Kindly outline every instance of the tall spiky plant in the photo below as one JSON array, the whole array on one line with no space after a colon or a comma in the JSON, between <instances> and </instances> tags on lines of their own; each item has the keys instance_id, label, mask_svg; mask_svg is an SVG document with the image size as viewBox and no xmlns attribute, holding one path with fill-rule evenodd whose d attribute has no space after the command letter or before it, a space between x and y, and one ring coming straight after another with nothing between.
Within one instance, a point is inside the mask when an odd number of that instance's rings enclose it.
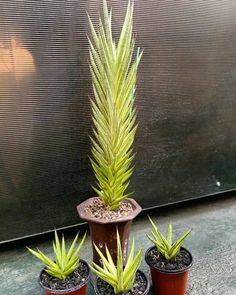
<instances>
[{"instance_id":1,"label":"tall spiky plant","mask_svg":"<svg viewBox=\"0 0 236 295\"><path fill-rule=\"evenodd\" d=\"M135 58L133 59L135 44L132 31L133 27L133 2L129 2L125 18L119 39L117 44L113 41L111 20L112 15L107 6L106 0L103 1L104 21L100 19L97 33L90 19L89 20L91 28L91 39L89 39L90 49L90 69L92 77L94 100L91 100L92 108L92 117L94 125L94 137L91 138L92 144L92 157L91 162L97 181L97 187L93 187L95 191L108 207L109 206L113 211L120 207L120 202L131 194L126 192L133 169L132 162L134 155L132 146L134 139L137 126L135 122L136 118L136 113L134 105L137 74L138 67L142 53L138 50Z\"/></svg>"}]
</instances>

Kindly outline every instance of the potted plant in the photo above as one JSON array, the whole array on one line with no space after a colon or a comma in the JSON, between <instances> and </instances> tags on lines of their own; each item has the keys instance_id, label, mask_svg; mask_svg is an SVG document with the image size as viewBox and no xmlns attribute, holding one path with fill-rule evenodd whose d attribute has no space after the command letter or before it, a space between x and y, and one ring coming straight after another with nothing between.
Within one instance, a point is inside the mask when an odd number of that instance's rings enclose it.
<instances>
[{"instance_id":1,"label":"potted plant","mask_svg":"<svg viewBox=\"0 0 236 295\"><path fill-rule=\"evenodd\" d=\"M168 224L168 233L167 238L162 234L158 228L154 223L150 217L149 218L154 230L151 235L147 235L149 239L154 245L147 250L145 256L146 263L149 265L151 271L152 281L155 295L182 295L186 294L187 285L188 277L188 272L193 263L193 259L191 253L186 249L182 245L184 241L187 237L190 234L191 230L186 231L177 241L173 243L172 238L172 224Z\"/></svg>"},{"instance_id":2,"label":"potted plant","mask_svg":"<svg viewBox=\"0 0 236 295\"><path fill-rule=\"evenodd\" d=\"M27 247L28 250L45 264L45 268L40 272L39 281L40 285L45 291L47 295L54 295L58 294L62 295L66 294L75 295L85 295L87 283L89 279L89 267L87 263L79 258L79 253L86 236L86 233L82 239L78 246L76 246L78 238L78 234L77 234L70 247L68 251L66 249L66 245L64 235L60 243L56 230L55 233L55 239L53 242L54 259L50 258L38 249L36 251L31 249Z\"/></svg>"},{"instance_id":3,"label":"potted plant","mask_svg":"<svg viewBox=\"0 0 236 295\"><path fill-rule=\"evenodd\" d=\"M135 295L133 294L146 295L148 292L150 287L149 282L147 278L143 272L138 269L140 265L142 258L142 249L139 250L136 256L134 256L135 245L134 244L134 239L131 246L130 252L128 256L126 265L123 264L124 260L122 250L121 243L118 231L117 232L117 256L116 263L114 263L109 250L106 245L106 258L96 245L95 246L97 252L102 262L102 266L99 265L93 262L91 269L97 277L94 287L97 295L103 295L124 294Z\"/></svg>"},{"instance_id":4,"label":"potted plant","mask_svg":"<svg viewBox=\"0 0 236 295\"><path fill-rule=\"evenodd\" d=\"M104 17L104 21L100 20L97 33L90 19L89 21L91 26L90 55L90 67L92 78L94 97L91 101L92 109L92 117L94 125L94 134L91 138L92 148L92 155L91 162L97 182L97 186L93 188L98 197L91 198L77 206L78 213L81 218L89 223L92 245L97 244L105 256L105 243L106 243L114 260L116 259L116 228L118 228L121 238L124 260L126 257L128 239L130 228L132 221L142 209L134 199L128 198L132 193L127 192L130 177L133 171L132 162L134 158L133 147L133 143L137 127L136 122L136 113L134 105L137 74L138 66L142 55L138 50L136 56L133 58L135 44L132 31L133 23L133 3L129 2L124 22L117 45L115 42L112 35L111 12L108 11L106 0L103 1ZM93 245L94 262L99 262L99 257Z\"/></svg>"}]
</instances>

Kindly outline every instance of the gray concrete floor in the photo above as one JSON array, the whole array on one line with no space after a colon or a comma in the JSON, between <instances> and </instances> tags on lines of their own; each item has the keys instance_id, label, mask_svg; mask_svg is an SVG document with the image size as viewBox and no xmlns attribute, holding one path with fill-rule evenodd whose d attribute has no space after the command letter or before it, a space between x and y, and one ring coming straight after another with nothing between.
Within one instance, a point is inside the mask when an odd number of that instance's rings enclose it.
<instances>
[{"instance_id":1,"label":"gray concrete floor","mask_svg":"<svg viewBox=\"0 0 236 295\"><path fill-rule=\"evenodd\" d=\"M151 229L150 225L146 217L146 213L150 214L158 223L162 230L166 230L166 225L170 220L174 226L174 236L178 236L189 228L192 228L191 236L186 240L185 245L192 253L194 257L194 264L190 272L188 295L236 295L236 196L215 197L207 200L199 200L191 203L156 209L149 212L145 212L138 218L135 221L132 228L131 237L136 238L136 247L141 247L145 250L151 245L145 236ZM32 256L25 248L25 246L36 247L36 246L48 254L52 253L51 241L52 235L45 237L39 237L33 241L26 240L19 243L13 243L1 246L0 253L0 294L8 295L40 295L45 294L38 284L38 274L42 266L41 262ZM89 236L81 252L81 258L91 261L91 250ZM144 261L143 260L141 268L149 277L149 271ZM74 235L70 232L65 232L65 236L71 240ZM89 286L88 293L94 295L92 286Z\"/></svg>"}]
</instances>

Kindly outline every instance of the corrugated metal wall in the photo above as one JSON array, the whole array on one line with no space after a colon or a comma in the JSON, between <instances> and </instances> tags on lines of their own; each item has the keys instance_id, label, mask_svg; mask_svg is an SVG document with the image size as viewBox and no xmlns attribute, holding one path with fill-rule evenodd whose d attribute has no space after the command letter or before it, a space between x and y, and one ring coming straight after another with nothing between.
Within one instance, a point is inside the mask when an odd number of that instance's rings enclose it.
<instances>
[{"instance_id":1,"label":"corrugated metal wall","mask_svg":"<svg viewBox=\"0 0 236 295\"><path fill-rule=\"evenodd\" d=\"M88 29L86 10L94 20L98 17L101 1L95 0L48 1L44 0L32 1L0 1L0 241L37 233L80 222L76 213L75 206L84 199L94 195L89 185L94 181L88 158L90 143L88 138L91 128L90 109L88 96L91 92L91 84L88 67L88 44L86 36ZM143 59L140 67L137 100L139 128L135 148L137 153L136 166L131 189L135 191L135 197L143 207L150 207L202 196L236 188L236 182L236 2L228 0L203 1L179 1L135 0L135 30L137 45L144 49ZM114 29L117 35L121 27L127 0L112 0Z\"/></svg>"}]
</instances>

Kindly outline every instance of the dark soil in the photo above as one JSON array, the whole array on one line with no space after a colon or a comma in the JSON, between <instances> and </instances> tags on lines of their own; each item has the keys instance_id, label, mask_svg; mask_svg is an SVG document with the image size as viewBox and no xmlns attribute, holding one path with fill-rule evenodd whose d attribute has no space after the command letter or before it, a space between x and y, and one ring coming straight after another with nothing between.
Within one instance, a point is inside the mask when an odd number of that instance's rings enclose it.
<instances>
[{"instance_id":1,"label":"dark soil","mask_svg":"<svg viewBox=\"0 0 236 295\"><path fill-rule=\"evenodd\" d=\"M147 256L147 259L150 264L154 267L160 270L169 271L180 271L185 269L191 264L192 260L190 255L186 250L182 248L175 258L176 259L170 260L166 260L166 259L155 247L150 250Z\"/></svg>"},{"instance_id":2,"label":"dark soil","mask_svg":"<svg viewBox=\"0 0 236 295\"><path fill-rule=\"evenodd\" d=\"M86 214L99 219L110 220L118 219L124 217L128 216L133 212L133 208L132 206L129 202L125 201L121 202L120 208L116 210L111 210L111 208L105 205L103 201L99 198L95 198L91 204L86 207L85 207L84 211Z\"/></svg>"},{"instance_id":3,"label":"dark soil","mask_svg":"<svg viewBox=\"0 0 236 295\"><path fill-rule=\"evenodd\" d=\"M141 272L137 271L135 280L133 288L130 291L122 293L124 295L142 295L146 291L147 285L147 280L146 278ZM102 279L98 278L97 281L97 290L98 290L100 295L115 295L114 290L112 286L106 282L105 283Z\"/></svg>"},{"instance_id":4,"label":"dark soil","mask_svg":"<svg viewBox=\"0 0 236 295\"><path fill-rule=\"evenodd\" d=\"M89 270L86 264L81 261L80 260L80 265L78 269L77 269L73 272L66 278L65 279L61 279L50 276L44 269L41 275L41 283L43 286L52 290L67 290L76 288L80 285L84 284L85 283L87 279L89 274Z\"/></svg>"}]
</instances>

